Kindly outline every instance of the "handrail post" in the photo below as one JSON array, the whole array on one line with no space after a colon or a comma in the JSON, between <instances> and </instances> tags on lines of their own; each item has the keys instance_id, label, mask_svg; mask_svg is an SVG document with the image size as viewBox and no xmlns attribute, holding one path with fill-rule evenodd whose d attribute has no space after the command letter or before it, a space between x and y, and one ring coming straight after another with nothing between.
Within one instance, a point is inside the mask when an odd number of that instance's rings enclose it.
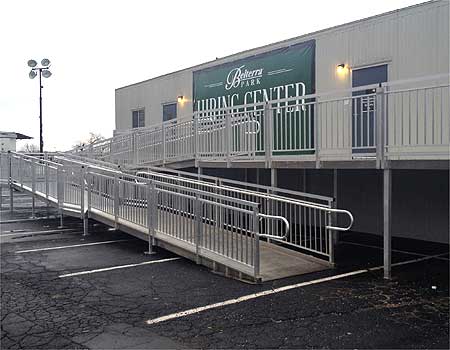
<instances>
[{"instance_id":1,"label":"handrail post","mask_svg":"<svg viewBox=\"0 0 450 350\"><path fill-rule=\"evenodd\" d=\"M155 237L157 212L157 194L155 190L154 182L149 182L147 188L147 217L148 239L148 251L144 252L145 254L150 255L154 254L153 248Z\"/></svg>"},{"instance_id":2,"label":"handrail post","mask_svg":"<svg viewBox=\"0 0 450 350\"><path fill-rule=\"evenodd\" d=\"M81 166L81 174L80 179L81 177L80 186L80 201L81 217L83 221L83 236L87 236L88 234L88 214L86 210L85 200L86 198L85 194L85 190L86 170L84 166Z\"/></svg>"},{"instance_id":3,"label":"handrail post","mask_svg":"<svg viewBox=\"0 0 450 350\"><path fill-rule=\"evenodd\" d=\"M114 216L115 226L116 230L118 228L119 210L119 199L120 201L119 194L119 180L117 174L115 174L114 177L113 189L114 209Z\"/></svg>"},{"instance_id":4,"label":"handrail post","mask_svg":"<svg viewBox=\"0 0 450 350\"><path fill-rule=\"evenodd\" d=\"M138 153L136 137L136 132L135 132L133 133L132 134L132 162L133 166L136 166L138 162Z\"/></svg>"},{"instance_id":5,"label":"handrail post","mask_svg":"<svg viewBox=\"0 0 450 350\"><path fill-rule=\"evenodd\" d=\"M199 135L198 114L197 112L196 112L194 112L194 157L195 167L198 167L199 157L199 144L200 140Z\"/></svg>"},{"instance_id":6,"label":"handrail post","mask_svg":"<svg viewBox=\"0 0 450 350\"><path fill-rule=\"evenodd\" d=\"M312 137L314 134L315 152L316 164L316 168L321 168L320 157L320 141L321 131L319 127L319 108L320 104L318 102L316 105L315 111L313 110L314 115L313 116L314 124L309 126L313 128L312 133L310 129L310 133L309 137ZM304 140L305 146L306 144L306 140ZM306 114L305 117L306 119Z\"/></svg>"},{"instance_id":7,"label":"handrail post","mask_svg":"<svg viewBox=\"0 0 450 350\"><path fill-rule=\"evenodd\" d=\"M335 243L334 237L335 231L331 229L328 229L328 235L329 255L329 261L332 266L336 265L335 264L334 249L334 241ZM327 215L328 226L333 226L333 216L331 212L332 211L328 211L326 215Z\"/></svg>"},{"instance_id":8,"label":"handrail post","mask_svg":"<svg viewBox=\"0 0 450 350\"><path fill-rule=\"evenodd\" d=\"M48 206L49 190L49 173L48 169L49 165L47 162L44 162L44 166L45 182L45 193L47 202L47 206ZM47 156L45 153L45 158L43 159L47 160Z\"/></svg>"},{"instance_id":9,"label":"handrail post","mask_svg":"<svg viewBox=\"0 0 450 350\"><path fill-rule=\"evenodd\" d=\"M385 158L384 154L386 141L384 132L386 127L385 125L386 121L385 98L386 98L385 91L385 87L380 87L376 89L376 152L376 168L379 169L384 168L384 164Z\"/></svg>"},{"instance_id":10,"label":"handrail post","mask_svg":"<svg viewBox=\"0 0 450 350\"><path fill-rule=\"evenodd\" d=\"M86 173L87 191L87 204L88 206L87 211L89 217L92 207L92 191L93 179L93 175L89 173L89 169L88 167Z\"/></svg>"},{"instance_id":11,"label":"handrail post","mask_svg":"<svg viewBox=\"0 0 450 350\"><path fill-rule=\"evenodd\" d=\"M227 168L229 168L231 163L231 154L232 142L233 138L231 124L231 109L229 114L225 110L225 138L226 156ZM219 142L221 142L220 139Z\"/></svg>"},{"instance_id":12,"label":"handrail post","mask_svg":"<svg viewBox=\"0 0 450 350\"><path fill-rule=\"evenodd\" d=\"M165 124L163 123L161 127L162 137L162 162L164 166L166 163L166 139Z\"/></svg>"},{"instance_id":13,"label":"handrail post","mask_svg":"<svg viewBox=\"0 0 450 350\"><path fill-rule=\"evenodd\" d=\"M12 156L10 151L8 151L9 158L8 163L8 174L9 172L8 181L10 193L10 211L12 214L13 210L13 205L14 207L13 198L14 194L13 193L13 187L12 168ZM18 162L19 164L21 163L19 162Z\"/></svg>"},{"instance_id":14,"label":"handrail post","mask_svg":"<svg viewBox=\"0 0 450 350\"><path fill-rule=\"evenodd\" d=\"M272 154L273 144L272 129L271 120L270 115L271 117L271 111L270 104L271 103L267 102L264 107L264 138L265 152L265 156L266 168L271 168L272 164Z\"/></svg>"},{"instance_id":15,"label":"handrail post","mask_svg":"<svg viewBox=\"0 0 450 350\"><path fill-rule=\"evenodd\" d=\"M254 277L255 281L258 281L260 277L260 244L259 239L260 241L259 232L259 210L257 205L255 205L253 209L253 220L254 242L254 259L253 263L254 267Z\"/></svg>"},{"instance_id":16,"label":"handrail post","mask_svg":"<svg viewBox=\"0 0 450 350\"><path fill-rule=\"evenodd\" d=\"M196 237L195 241L196 247L196 263L200 265L200 248L202 236L202 203L200 199L198 194L196 194L195 199L195 208L196 230Z\"/></svg>"},{"instance_id":17,"label":"handrail post","mask_svg":"<svg viewBox=\"0 0 450 350\"><path fill-rule=\"evenodd\" d=\"M58 227L62 228L63 226L63 213L64 193L64 181L63 177L64 175L63 170L63 166L62 165L57 167L57 193L56 193L58 205L58 209L60 216L60 226Z\"/></svg>"},{"instance_id":18,"label":"handrail post","mask_svg":"<svg viewBox=\"0 0 450 350\"><path fill-rule=\"evenodd\" d=\"M36 171L35 164L32 159L31 161L30 159L31 169L31 177L32 183L31 187L32 195L32 218L35 218L35 203L36 181Z\"/></svg>"}]
</instances>

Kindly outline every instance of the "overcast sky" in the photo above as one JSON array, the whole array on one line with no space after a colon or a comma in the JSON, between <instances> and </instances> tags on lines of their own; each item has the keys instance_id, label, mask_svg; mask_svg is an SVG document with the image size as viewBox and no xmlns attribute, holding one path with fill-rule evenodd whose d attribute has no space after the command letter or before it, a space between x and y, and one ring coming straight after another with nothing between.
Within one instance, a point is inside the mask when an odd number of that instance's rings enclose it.
<instances>
[{"instance_id":1,"label":"overcast sky","mask_svg":"<svg viewBox=\"0 0 450 350\"><path fill-rule=\"evenodd\" d=\"M86 139L90 132L100 133L106 137L111 136L114 128L114 90L119 87L245 50L422 2L413 0L348 0L246 1L242 0L202 1L177 1L173 0L145 1L128 0L116 1L73 0L37 1L9 0L0 3L0 61L2 71L0 81L0 131L16 131L32 136L35 144L39 145L39 79L29 80L27 62L31 57L39 62L43 58L50 58L53 76L43 81L43 103L44 141L46 150L66 150L78 141Z\"/></svg>"}]
</instances>

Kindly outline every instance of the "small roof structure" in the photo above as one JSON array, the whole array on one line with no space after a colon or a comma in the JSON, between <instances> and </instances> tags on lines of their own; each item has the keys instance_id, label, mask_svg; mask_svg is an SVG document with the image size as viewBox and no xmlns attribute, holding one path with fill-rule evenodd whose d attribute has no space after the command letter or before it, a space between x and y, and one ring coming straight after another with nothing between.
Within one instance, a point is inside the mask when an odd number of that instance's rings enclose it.
<instances>
[{"instance_id":1,"label":"small roof structure","mask_svg":"<svg viewBox=\"0 0 450 350\"><path fill-rule=\"evenodd\" d=\"M24 134L15 132L8 132L0 131L0 138L11 138L19 140L28 139L33 139L33 137L28 136Z\"/></svg>"}]
</instances>

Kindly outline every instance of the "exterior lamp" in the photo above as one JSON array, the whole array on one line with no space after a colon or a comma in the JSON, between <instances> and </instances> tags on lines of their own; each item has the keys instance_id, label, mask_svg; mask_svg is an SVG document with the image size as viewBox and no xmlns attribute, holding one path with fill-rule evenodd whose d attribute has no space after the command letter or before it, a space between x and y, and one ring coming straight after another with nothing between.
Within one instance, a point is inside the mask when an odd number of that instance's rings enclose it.
<instances>
[{"instance_id":1,"label":"exterior lamp","mask_svg":"<svg viewBox=\"0 0 450 350\"><path fill-rule=\"evenodd\" d=\"M345 65L346 64L339 64L338 66L337 64L336 70L338 74L342 74L344 73L346 68Z\"/></svg>"},{"instance_id":2,"label":"exterior lamp","mask_svg":"<svg viewBox=\"0 0 450 350\"><path fill-rule=\"evenodd\" d=\"M183 95L179 95L177 98L178 103L183 103L184 99L184 96Z\"/></svg>"},{"instance_id":3,"label":"exterior lamp","mask_svg":"<svg viewBox=\"0 0 450 350\"><path fill-rule=\"evenodd\" d=\"M32 59L27 62L28 65L31 69L29 73L29 79L33 79L39 74L39 83L40 91L39 104L40 112L39 116L40 122L40 153L43 153L44 143L43 144L42 121L42 87L43 89L42 82L42 76L45 78L49 78L52 74L49 69L51 64L50 59L44 58L41 62L41 66L38 66L37 62Z\"/></svg>"}]
</instances>

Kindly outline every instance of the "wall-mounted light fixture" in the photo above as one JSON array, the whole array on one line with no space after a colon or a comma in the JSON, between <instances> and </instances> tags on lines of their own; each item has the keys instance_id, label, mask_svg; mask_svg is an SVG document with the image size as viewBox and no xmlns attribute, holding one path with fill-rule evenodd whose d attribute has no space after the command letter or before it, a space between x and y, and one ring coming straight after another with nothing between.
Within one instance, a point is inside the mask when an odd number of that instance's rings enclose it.
<instances>
[{"instance_id":1,"label":"wall-mounted light fixture","mask_svg":"<svg viewBox=\"0 0 450 350\"><path fill-rule=\"evenodd\" d=\"M336 69L337 73L344 73L344 72L346 69L346 67L344 63L337 65Z\"/></svg>"},{"instance_id":2,"label":"wall-mounted light fixture","mask_svg":"<svg viewBox=\"0 0 450 350\"><path fill-rule=\"evenodd\" d=\"M183 95L179 95L177 98L178 103L180 103L184 102L184 96Z\"/></svg>"}]
</instances>

